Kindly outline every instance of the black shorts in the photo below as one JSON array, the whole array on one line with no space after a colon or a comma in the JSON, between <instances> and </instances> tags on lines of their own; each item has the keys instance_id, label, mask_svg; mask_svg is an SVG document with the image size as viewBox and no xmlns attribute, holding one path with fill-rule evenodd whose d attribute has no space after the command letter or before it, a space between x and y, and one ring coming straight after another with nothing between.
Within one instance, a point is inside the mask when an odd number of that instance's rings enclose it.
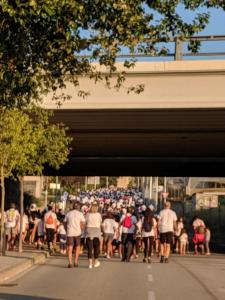
<instances>
[{"instance_id":1,"label":"black shorts","mask_svg":"<svg viewBox=\"0 0 225 300\"><path fill-rule=\"evenodd\" d=\"M68 246L72 246L76 248L76 247L80 246L81 242L81 236L73 236L71 237L67 237Z\"/></svg>"},{"instance_id":2,"label":"black shorts","mask_svg":"<svg viewBox=\"0 0 225 300\"><path fill-rule=\"evenodd\" d=\"M46 238L47 242L53 242L54 240L55 233L55 229L50 228L46 228Z\"/></svg>"},{"instance_id":3,"label":"black shorts","mask_svg":"<svg viewBox=\"0 0 225 300\"><path fill-rule=\"evenodd\" d=\"M160 242L162 243L171 244L173 241L173 232L166 232L164 233L160 233Z\"/></svg>"}]
</instances>

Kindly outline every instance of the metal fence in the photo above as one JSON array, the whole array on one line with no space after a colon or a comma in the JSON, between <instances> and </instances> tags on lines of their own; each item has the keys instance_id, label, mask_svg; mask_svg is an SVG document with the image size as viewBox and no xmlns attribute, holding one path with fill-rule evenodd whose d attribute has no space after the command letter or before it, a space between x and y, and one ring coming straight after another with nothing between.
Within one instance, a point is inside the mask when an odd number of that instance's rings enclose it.
<instances>
[{"instance_id":1,"label":"metal fence","mask_svg":"<svg viewBox=\"0 0 225 300\"><path fill-rule=\"evenodd\" d=\"M122 53L118 54L117 59L129 59L133 58L137 59L156 58L164 57L171 58L177 61L183 60L183 59L192 57L216 58L225 58L225 35L205 35L201 36L179 37L171 38L166 41L162 40L156 42L167 45L172 43L174 51L159 55L155 54L141 53L136 52L132 53ZM184 48L185 44L192 42L199 42L203 47L205 42L215 42L213 43L219 42L224 44L218 46L219 50L213 51L194 51L196 52L186 51ZM91 55L78 55L79 58L91 58ZM142 42L151 42L151 39L146 39Z\"/></svg>"}]
</instances>

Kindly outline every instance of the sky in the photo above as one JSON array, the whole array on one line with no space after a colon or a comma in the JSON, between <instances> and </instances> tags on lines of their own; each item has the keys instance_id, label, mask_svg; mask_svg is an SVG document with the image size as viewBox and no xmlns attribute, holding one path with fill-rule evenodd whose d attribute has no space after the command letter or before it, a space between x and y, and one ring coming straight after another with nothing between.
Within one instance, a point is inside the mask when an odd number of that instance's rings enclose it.
<instances>
[{"instance_id":1,"label":"sky","mask_svg":"<svg viewBox=\"0 0 225 300\"><path fill-rule=\"evenodd\" d=\"M201 36L206 35L224 35L225 38L225 11L221 9L210 9L210 15L211 15L209 23L203 31L197 34ZM202 42L201 45L200 52L225 52L225 40L223 41L218 41ZM178 10L179 14L183 16L184 20L188 22L191 22L193 14L190 13L190 11L185 10L181 5ZM223 56L207 56L201 57L197 56L193 57L185 57L182 59L192 59L190 60L197 59L225 59L225 55ZM145 58L137 59L141 61L150 60L154 60L154 61L158 60L162 61L163 60L172 60L175 58L171 57L158 57L154 58ZM174 43L171 43L166 45L170 50L172 52L174 52ZM188 52L187 47L187 43L185 43L183 49L184 52ZM199 10L199 12L206 12L206 8L205 10Z\"/></svg>"},{"instance_id":2,"label":"sky","mask_svg":"<svg viewBox=\"0 0 225 300\"><path fill-rule=\"evenodd\" d=\"M225 11L223 10L215 9L211 9L211 16L210 21L205 30L198 34L201 35L224 35L225 37ZM225 41L221 42L203 42L201 47L201 51L203 52L207 51L208 52L225 52Z\"/></svg>"},{"instance_id":3,"label":"sky","mask_svg":"<svg viewBox=\"0 0 225 300\"><path fill-rule=\"evenodd\" d=\"M203 31L198 34L202 36L205 35L224 35L225 38L225 11L221 9L210 9L211 16L209 23ZM218 41L202 42L201 45L200 52L225 52L225 40L223 41ZM194 13L190 13L190 11L185 10L181 5L178 9L178 13L182 15L185 21L191 22L193 15L196 14L196 10ZM223 56L207 56L201 57L197 56L187 57L183 57L183 59L225 59L225 55ZM143 58L138 58L139 61L144 61L148 60L153 61L151 60L158 61L173 60L173 57L156 57L152 58L147 57ZM174 51L174 43L165 44L170 50L172 54ZM187 47L187 43L184 43L183 52L188 52ZM122 54L126 54L128 53L125 47ZM125 58L118 58L117 61L123 61ZM84 51L83 55L87 55L91 53ZM206 12L206 9L202 9L198 12ZM87 32L83 32L84 36L89 35ZM161 17L159 15L155 15L156 19ZM154 13L155 14L155 10Z\"/></svg>"}]
</instances>

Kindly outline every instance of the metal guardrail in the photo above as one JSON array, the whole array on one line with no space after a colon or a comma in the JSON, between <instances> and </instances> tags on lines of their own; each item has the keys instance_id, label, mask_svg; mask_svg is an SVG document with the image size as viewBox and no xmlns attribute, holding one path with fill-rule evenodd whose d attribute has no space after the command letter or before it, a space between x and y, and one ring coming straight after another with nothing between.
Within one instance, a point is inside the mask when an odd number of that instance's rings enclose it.
<instances>
[{"instance_id":1,"label":"metal guardrail","mask_svg":"<svg viewBox=\"0 0 225 300\"><path fill-rule=\"evenodd\" d=\"M206 35L202 36L180 37L178 37L172 38L167 40L166 42L164 40L160 41L159 39L158 43L171 43L175 43L175 52L173 53L168 53L164 55L155 55L139 53L125 54L120 54L116 57L119 58L132 58L163 57L174 57L174 60L183 60L183 57L194 57L192 56L200 57L200 56L204 57L221 56L225 56L225 51L211 52L183 52L183 44L191 41L206 42L225 42L225 35ZM91 55L80 55L77 57L82 58L91 58ZM146 42L151 42L151 39L145 39ZM224 45L224 50L225 50L225 46Z\"/></svg>"},{"instance_id":2,"label":"metal guardrail","mask_svg":"<svg viewBox=\"0 0 225 300\"><path fill-rule=\"evenodd\" d=\"M190 53L192 52L187 53L183 53L183 43L186 42L192 41L205 42L213 42L224 41L225 43L225 35L209 35L207 36L193 36L188 38L178 37L173 40L174 43L175 41L175 52L173 55L175 60L182 60L183 58L183 56L225 56L225 51L211 52L198 52Z\"/></svg>"}]
</instances>

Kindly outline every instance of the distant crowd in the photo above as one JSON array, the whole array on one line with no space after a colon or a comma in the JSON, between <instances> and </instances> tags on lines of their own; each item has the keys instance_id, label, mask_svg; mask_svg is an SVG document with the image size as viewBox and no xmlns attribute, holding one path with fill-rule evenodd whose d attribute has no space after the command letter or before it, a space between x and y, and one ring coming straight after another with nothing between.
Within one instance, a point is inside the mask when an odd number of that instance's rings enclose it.
<instances>
[{"instance_id":1,"label":"distant crowd","mask_svg":"<svg viewBox=\"0 0 225 300\"><path fill-rule=\"evenodd\" d=\"M32 204L22 217L22 240L24 244L33 244L39 249L43 249L47 248L51 256L57 251L63 255L68 255L68 268L78 267L79 255L87 252L88 264L89 269L100 266L99 256L104 255L108 260L114 257L118 257L124 262L128 262L132 259L136 259L141 255L144 263L151 263L153 253L156 253L161 263L169 263L170 251L184 255L189 253L189 246L190 238L184 225L182 217L177 218L176 214L171 208L171 202L165 201L163 209L157 213L153 205L149 205L144 201L142 193L138 190L134 189L101 189L83 192L76 196L70 198L70 206L66 212L59 208L54 203L50 203L43 211L38 210L35 204ZM20 215L14 203L11 203L10 209L5 212L4 216L5 236L6 246L7 250L14 250L17 244L20 230ZM193 236L192 241L194 245L194 254L202 253L210 256L210 244L211 233L202 220L196 216L192 220Z\"/></svg>"}]
</instances>

